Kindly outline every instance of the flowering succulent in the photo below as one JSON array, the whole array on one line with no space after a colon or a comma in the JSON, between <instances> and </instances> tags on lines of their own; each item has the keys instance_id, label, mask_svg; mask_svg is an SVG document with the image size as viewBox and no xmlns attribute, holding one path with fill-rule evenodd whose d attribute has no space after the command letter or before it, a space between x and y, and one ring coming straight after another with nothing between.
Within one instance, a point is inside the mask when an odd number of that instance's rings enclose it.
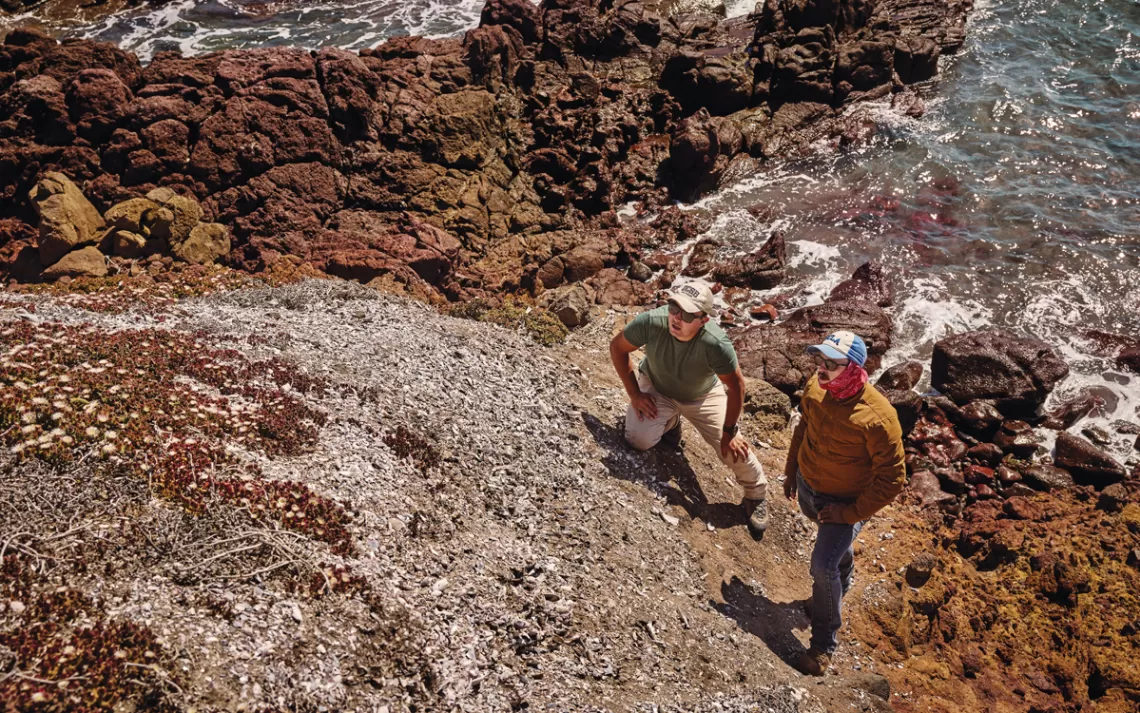
<instances>
[{"instance_id":1,"label":"flowering succulent","mask_svg":"<svg viewBox=\"0 0 1140 713\"><path fill-rule=\"evenodd\" d=\"M6 651L5 672L0 678L0 700L7 706L4 710L55 711L116 711L123 706L163 712L176 710L164 697L166 685L161 648L154 634L143 625L105 618L91 598L71 587L54 587L38 578L33 567L20 554L6 555L0 566L0 600L7 602L19 625L0 631L0 650Z\"/></svg>"},{"instance_id":2,"label":"flowering succulent","mask_svg":"<svg viewBox=\"0 0 1140 713\"><path fill-rule=\"evenodd\" d=\"M438 466L440 460L439 455L435 448L425 439L404 426L400 424L395 431L385 435L384 441L399 458L412 460L422 472Z\"/></svg>"},{"instance_id":3,"label":"flowering succulent","mask_svg":"<svg viewBox=\"0 0 1140 713\"><path fill-rule=\"evenodd\" d=\"M328 386L278 359L253 363L236 351L212 349L198 337L162 330L110 332L92 327L20 322L0 328L0 443L19 459L35 458L54 464L66 464L82 454L95 454L148 480L160 493L200 512L211 497L247 509L255 519L268 519L331 544L337 554L351 553L350 516L341 504L317 494L301 483L264 480L254 465L241 463L226 447L234 446L271 455L296 455L314 446L326 415L306 405L299 394L322 392Z\"/></svg>"}]
</instances>

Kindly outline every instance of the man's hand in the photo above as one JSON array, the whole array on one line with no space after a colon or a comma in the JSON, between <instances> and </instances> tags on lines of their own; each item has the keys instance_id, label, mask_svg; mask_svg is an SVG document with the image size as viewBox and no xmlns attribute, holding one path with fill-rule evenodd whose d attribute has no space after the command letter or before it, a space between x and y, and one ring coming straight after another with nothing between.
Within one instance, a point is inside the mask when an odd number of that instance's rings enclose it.
<instances>
[{"instance_id":1,"label":"man's hand","mask_svg":"<svg viewBox=\"0 0 1140 713\"><path fill-rule=\"evenodd\" d=\"M844 506L837 504L830 504L821 509L818 514L820 523L837 524L846 524L841 515Z\"/></svg>"},{"instance_id":2,"label":"man's hand","mask_svg":"<svg viewBox=\"0 0 1140 713\"><path fill-rule=\"evenodd\" d=\"M797 496L797 476L785 476L783 487L785 497L789 500L795 500Z\"/></svg>"},{"instance_id":3,"label":"man's hand","mask_svg":"<svg viewBox=\"0 0 1140 713\"><path fill-rule=\"evenodd\" d=\"M733 436L723 432L720 448L722 458L727 458L730 452L734 462L742 462L748 460L750 449L746 440L738 434Z\"/></svg>"},{"instance_id":4,"label":"man's hand","mask_svg":"<svg viewBox=\"0 0 1140 713\"><path fill-rule=\"evenodd\" d=\"M656 419L658 414L655 398L652 394L642 392L638 392L637 394L630 397L630 402L637 414L639 421L643 421L647 417L651 419Z\"/></svg>"}]
</instances>

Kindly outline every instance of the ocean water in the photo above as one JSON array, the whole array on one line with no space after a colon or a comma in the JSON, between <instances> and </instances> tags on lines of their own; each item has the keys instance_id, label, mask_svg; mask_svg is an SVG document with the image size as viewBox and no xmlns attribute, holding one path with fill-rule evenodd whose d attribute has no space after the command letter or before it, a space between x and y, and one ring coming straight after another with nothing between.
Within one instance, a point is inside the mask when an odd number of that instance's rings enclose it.
<instances>
[{"instance_id":1,"label":"ocean water","mask_svg":"<svg viewBox=\"0 0 1140 713\"><path fill-rule=\"evenodd\" d=\"M719 215L710 233L748 250L777 226L785 231L794 276L809 303L823 299L831 288L867 259L882 262L896 290L893 344L885 363L929 358L937 338L995 324L1044 339L1064 356L1073 370L1046 406L1060 402L1085 387L1098 388L1110 402L1108 411L1074 426L1073 431L1118 420L1140 422L1140 376L1123 372L1085 334L1090 329L1140 336L1140 4L1127 0L983 0L972 15L966 45L958 55L943 60L939 79L922 89L929 109L921 120L902 118L884 106L877 114L879 131L869 145L844 153L821 147L818 155L778 165L701 201L698 207ZM1119 437L1112 450L1121 458L1133 457L1133 437ZM766 207L778 225L758 220L745 208Z\"/></svg>"},{"instance_id":2,"label":"ocean water","mask_svg":"<svg viewBox=\"0 0 1140 713\"><path fill-rule=\"evenodd\" d=\"M279 46L314 48L333 46L354 50L373 47L392 36L413 35L443 38L476 26L484 3L479 0L168 0L160 5L126 9L91 24L60 19L47 23L47 28L62 37L86 37L115 43L136 53L145 63L158 51L178 49L185 55L199 54L222 49ZM43 22L34 9L11 20L14 24Z\"/></svg>"},{"instance_id":3,"label":"ocean water","mask_svg":"<svg viewBox=\"0 0 1140 713\"><path fill-rule=\"evenodd\" d=\"M980 0L971 18L966 44L957 55L943 59L939 78L920 89L929 109L921 120L902 117L885 106L875 108L879 132L868 145L845 152L822 146L816 155L774 165L687 208L713 213L712 235L749 251L779 228L789 243L792 281L803 303L817 302L865 260L880 260L896 289L894 344L886 363L929 358L934 342L946 335L993 324L1040 337L1055 346L1071 364L1073 374L1055 391L1050 406L1084 387L1097 387L1108 397L1110 410L1073 428L1119 420L1140 421L1140 376L1122 372L1083 335L1089 329L1140 335L1140 6L1135 0ZM253 2L246 0L174 0L158 8L129 10L88 26L58 26L57 33L111 40L147 58L161 49L178 48L188 55L223 48L273 45L367 47L399 34L449 35L477 25L482 0L376 0ZM1113 450L1123 459L1132 455L1132 438L1120 437ZM748 2L730 0L729 15L746 13ZM773 217L762 222L747 209L761 206Z\"/></svg>"}]
</instances>

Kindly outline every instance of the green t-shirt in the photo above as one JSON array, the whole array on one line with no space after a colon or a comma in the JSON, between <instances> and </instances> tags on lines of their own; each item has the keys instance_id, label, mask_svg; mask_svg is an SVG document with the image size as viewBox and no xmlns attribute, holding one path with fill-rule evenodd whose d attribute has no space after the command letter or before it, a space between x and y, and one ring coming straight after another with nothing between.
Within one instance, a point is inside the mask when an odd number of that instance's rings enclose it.
<instances>
[{"instance_id":1,"label":"green t-shirt","mask_svg":"<svg viewBox=\"0 0 1140 713\"><path fill-rule=\"evenodd\" d=\"M640 364L640 371L648 376L661 394L678 401L693 401L708 393L716 384L717 376L733 373L738 366L737 356L731 342L723 330L710 320L692 340L683 342L671 336L668 325L668 304L639 315L625 327L623 334L632 345L645 348L646 357Z\"/></svg>"}]
</instances>

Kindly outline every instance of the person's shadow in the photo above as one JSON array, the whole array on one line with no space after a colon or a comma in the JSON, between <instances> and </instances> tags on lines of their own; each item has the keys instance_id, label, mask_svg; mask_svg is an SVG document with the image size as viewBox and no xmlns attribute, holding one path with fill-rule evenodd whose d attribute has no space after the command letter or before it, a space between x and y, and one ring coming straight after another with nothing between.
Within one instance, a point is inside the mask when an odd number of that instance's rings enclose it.
<instances>
[{"instance_id":1,"label":"person's shadow","mask_svg":"<svg viewBox=\"0 0 1140 713\"><path fill-rule=\"evenodd\" d=\"M721 591L724 603L709 601L711 605L723 615L735 621L744 630L762 640L774 654L790 665L805 648L795 635L794 630L810 627L810 621L805 612L805 600L782 603L774 602L762 593L756 591L735 575L730 581L722 583Z\"/></svg>"},{"instance_id":2,"label":"person's shadow","mask_svg":"<svg viewBox=\"0 0 1140 713\"><path fill-rule=\"evenodd\" d=\"M703 492L697 476L679 448L660 443L645 452L638 452L627 444L620 429L605 423L589 413L583 413L584 423L596 442L607 454L602 460L611 476L641 485L665 496L669 504L681 506L691 518L699 520L719 529L744 525L743 510L738 503L710 503Z\"/></svg>"}]
</instances>

